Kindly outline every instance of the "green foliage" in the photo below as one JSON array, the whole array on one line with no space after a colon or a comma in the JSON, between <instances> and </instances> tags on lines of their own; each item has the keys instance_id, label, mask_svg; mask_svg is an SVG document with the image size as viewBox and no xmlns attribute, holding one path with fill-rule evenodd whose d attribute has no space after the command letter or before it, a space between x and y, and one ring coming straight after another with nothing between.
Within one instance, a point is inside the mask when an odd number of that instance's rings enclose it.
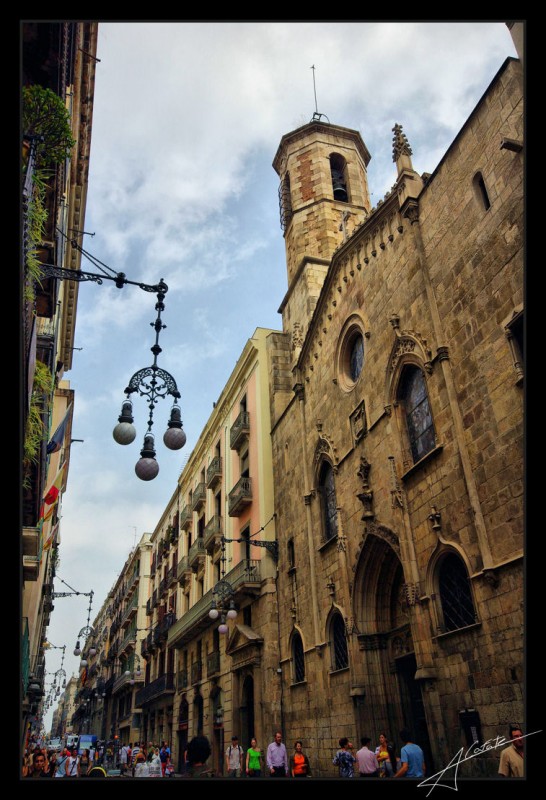
<instances>
[{"instance_id":1,"label":"green foliage","mask_svg":"<svg viewBox=\"0 0 546 800\"><path fill-rule=\"evenodd\" d=\"M69 113L60 97L50 90L37 85L23 87L22 108L22 129L23 135L39 135L43 137L43 141L37 143L36 152L36 164L56 164L61 163L68 157L75 143L71 130Z\"/></svg>"},{"instance_id":2,"label":"green foliage","mask_svg":"<svg viewBox=\"0 0 546 800\"><path fill-rule=\"evenodd\" d=\"M35 170L33 177L33 193L28 205L27 217L29 229L29 243L26 260L27 275L31 279L26 282L25 287L24 300L30 302L34 301L34 282L40 282L42 275L40 264L37 254L38 249L44 238L45 226L48 214L45 204L46 180L50 173L43 170Z\"/></svg>"},{"instance_id":3,"label":"green foliage","mask_svg":"<svg viewBox=\"0 0 546 800\"><path fill-rule=\"evenodd\" d=\"M32 463L36 463L41 444L47 433L42 417L43 412L48 410L50 401L52 395L53 379L52 373L46 365L37 360L29 411L27 419L23 451L23 470L27 473ZM23 486L28 485L28 478L26 474L27 483L23 482Z\"/></svg>"}]
</instances>

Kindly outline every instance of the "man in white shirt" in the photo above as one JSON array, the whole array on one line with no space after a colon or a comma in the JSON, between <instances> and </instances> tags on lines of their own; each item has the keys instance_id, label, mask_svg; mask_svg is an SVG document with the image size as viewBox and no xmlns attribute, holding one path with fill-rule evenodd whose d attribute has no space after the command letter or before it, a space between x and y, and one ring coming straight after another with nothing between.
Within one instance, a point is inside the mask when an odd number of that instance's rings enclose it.
<instances>
[{"instance_id":1,"label":"man in white shirt","mask_svg":"<svg viewBox=\"0 0 546 800\"><path fill-rule=\"evenodd\" d=\"M74 748L71 754L66 761L66 777L79 777L79 759L76 748Z\"/></svg>"},{"instance_id":2,"label":"man in white shirt","mask_svg":"<svg viewBox=\"0 0 546 800\"><path fill-rule=\"evenodd\" d=\"M240 777L243 763L244 752L238 741L238 736L232 736L231 744L225 751L227 776L231 777Z\"/></svg>"}]
</instances>

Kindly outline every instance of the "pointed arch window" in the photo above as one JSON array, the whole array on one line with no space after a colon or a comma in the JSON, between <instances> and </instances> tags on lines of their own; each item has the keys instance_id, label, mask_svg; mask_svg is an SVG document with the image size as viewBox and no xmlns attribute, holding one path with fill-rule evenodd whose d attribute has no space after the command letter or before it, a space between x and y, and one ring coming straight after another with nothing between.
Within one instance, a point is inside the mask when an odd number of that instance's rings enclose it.
<instances>
[{"instance_id":1,"label":"pointed arch window","mask_svg":"<svg viewBox=\"0 0 546 800\"><path fill-rule=\"evenodd\" d=\"M293 676L294 683L304 682L305 678L305 661L303 644L301 636L297 631L293 634L292 643Z\"/></svg>"},{"instance_id":2,"label":"pointed arch window","mask_svg":"<svg viewBox=\"0 0 546 800\"><path fill-rule=\"evenodd\" d=\"M342 156L336 153L330 154L330 167L331 173L333 194L334 200L342 202L348 202L349 198L348 195L346 175L346 161Z\"/></svg>"},{"instance_id":3,"label":"pointed arch window","mask_svg":"<svg viewBox=\"0 0 546 800\"><path fill-rule=\"evenodd\" d=\"M339 670L347 668L349 664L348 657L348 652L346 628L342 615L338 612L332 618L330 626L330 643L332 658L332 670Z\"/></svg>"},{"instance_id":4,"label":"pointed arch window","mask_svg":"<svg viewBox=\"0 0 546 800\"><path fill-rule=\"evenodd\" d=\"M456 630L474 624L477 620L467 570L462 560L458 555L451 553L444 558L439 566L438 583L443 620L443 627L445 632Z\"/></svg>"},{"instance_id":5,"label":"pointed arch window","mask_svg":"<svg viewBox=\"0 0 546 800\"><path fill-rule=\"evenodd\" d=\"M293 215L291 196L290 176L288 172L287 172L280 184L279 189L279 197L280 219L281 227L284 233L285 232Z\"/></svg>"},{"instance_id":6,"label":"pointed arch window","mask_svg":"<svg viewBox=\"0 0 546 800\"><path fill-rule=\"evenodd\" d=\"M414 464L436 447L435 433L424 375L422 369L412 365L406 367L402 376L398 397L403 407L408 437Z\"/></svg>"},{"instance_id":7,"label":"pointed arch window","mask_svg":"<svg viewBox=\"0 0 546 800\"><path fill-rule=\"evenodd\" d=\"M333 469L329 462L324 461L321 468L319 476L319 489L321 497L323 520L323 539L327 541L337 536L338 527L337 516L337 504L334 473Z\"/></svg>"}]
</instances>

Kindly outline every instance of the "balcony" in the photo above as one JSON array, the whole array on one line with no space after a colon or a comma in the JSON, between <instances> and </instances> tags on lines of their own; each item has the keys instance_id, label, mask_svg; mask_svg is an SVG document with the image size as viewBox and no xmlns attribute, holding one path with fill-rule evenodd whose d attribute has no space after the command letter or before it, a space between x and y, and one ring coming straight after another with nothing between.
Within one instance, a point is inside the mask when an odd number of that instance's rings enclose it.
<instances>
[{"instance_id":1,"label":"balcony","mask_svg":"<svg viewBox=\"0 0 546 800\"><path fill-rule=\"evenodd\" d=\"M147 616L151 616L152 613L151 598L149 598L146 603L146 614Z\"/></svg>"},{"instance_id":2,"label":"balcony","mask_svg":"<svg viewBox=\"0 0 546 800\"><path fill-rule=\"evenodd\" d=\"M243 444L248 440L250 432L250 414L246 411L241 411L230 430L230 448L238 452Z\"/></svg>"},{"instance_id":3,"label":"balcony","mask_svg":"<svg viewBox=\"0 0 546 800\"><path fill-rule=\"evenodd\" d=\"M167 587L170 587L177 582L177 571L175 566L171 566L167 572L166 579Z\"/></svg>"},{"instance_id":4,"label":"balcony","mask_svg":"<svg viewBox=\"0 0 546 800\"><path fill-rule=\"evenodd\" d=\"M155 589L152 594L152 601L151 605L152 609L156 607L158 603L159 600L158 591L159 590Z\"/></svg>"},{"instance_id":5,"label":"balcony","mask_svg":"<svg viewBox=\"0 0 546 800\"><path fill-rule=\"evenodd\" d=\"M142 707L154 700L167 695L171 695L175 692L174 685L174 673L166 673L138 691L135 698L135 707Z\"/></svg>"},{"instance_id":6,"label":"balcony","mask_svg":"<svg viewBox=\"0 0 546 800\"><path fill-rule=\"evenodd\" d=\"M153 632L150 632L145 639L147 652L152 653L153 653L156 648L156 644L154 641Z\"/></svg>"},{"instance_id":7,"label":"balcony","mask_svg":"<svg viewBox=\"0 0 546 800\"><path fill-rule=\"evenodd\" d=\"M144 683L144 677L142 673L138 678L135 673L131 672L127 675L125 671L120 676L116 678L112 688L112 693L115 695L122 689L127 686L130 686ZM134 679L134 684L130 684L130 680Z\"/></svg>"},{"instance_id":8,"label":"balcony","mask_svg":"<svg viewBox=\"0 0 546 800\"><path fill-rule=\"evenodd\" d=\"M156 556L154 555L152 560L150 574L151 578L155 577L157 567Z\"/></svg>"},{"instance_id":9,"label":"balcony","mask_svg":"<svg viewBox=\"0 0 546 800\"><path fill-rule=\"evenodd\" d=\"M195 662L191 666L191 677L190 681L192 685L196 684L202 680L202 672L203 674L202 665L202 661L200 660Z\"/></svg>"},{"instance_id":10,"label":"balcony","mask_svg":"<svg viewBox=\"0 0 546 800\"><path fill-rule=\"evenodd\" d=\"M167 639L168 631L175 621L175 617L174 613L167 613L159 623L154 627L153 634L153 638L154 644L158 645Z\"/></svg>"},{"instance_id":11,"label":"balcony","mask_svg":"<svg viewBox=\"0 0 546 800\"><path fill-rule=\"evenodd\" d=\"M185 506L180 515L180 530L190 530L191 528L193 518L193 514L192 510L190 506Z\"/></svg>"},{"instance_id":12,"label":"balcony","mask_svg":"<svg viewBox=\"0 0 546 800\"><path fill-rule=\"evenodd\" d=\"M188 673L187 668L183 670L179 670L177 674L177 690L179 691L186 688L188 685Z\"/></svg>"},{"instance_id":13,"label":"balcony","mask_svg":"<svg viewBox=\"0 0 546 800\"><path fill-rule=\"evenodd\" d=\"M138 568L135 568L131 574L128 580L128 584L127 585L129 590L139 579L139 572Z\"/></svg>"},{"instance_id":14,"label":"balcony","mask_svg":"<svg viewBox=\"0 0 546 800\"><path fill-rule=\"evenodd\" d=\"M39 554L39 549L40 529L37 527L22 527L22 533L23 555L26 556L37 557Z\"/></svg>"},{"instance_id":15,"label":"balcony","mask_svg":"<svg viewBox=\"0 0 546 800\"><path fill-rule=\"evenodd\" d=\"M169 631L168 646L181 647L189 641L196 635L210 625L211 621L208 615L213 597L212 590L210 590L199 600L179 619L176 622Z\"/></svg>"},{"instance_id":16,"label":"balcony","mask_svg":"<svg viewBox=\"0 0 546 800\"><path fill-rule=\"evenodd\" d=\"M23 581L36 581L38 577L39 573L40 560L39 556L23 555Z\"/></svg>"},{"instance_id":17,"label":"balcony","mask_svg":"<svg viewBox=\"0 0 546 800\"><path fill-rule=\"evenodd\" d=\"M222 477L222 459L220 456L216 456L209 465L206 472L206 484L207 488L213 490Z\"/></svg>"},{"instance_id":18,"label":"balcony","mask_svg":"<svg viewBox=\"0 0 546 800\"><path fill-rule=\"evenodd\" d=\"M161 598L164 596L167 590L167 582L166 578L162 578L160 582L158 592L158 597Z\"/></svg>"},{"instance_id":19,"label":"balcony","mask_svg":"<svg viewBox=\"0 0 546 800\"><path fill-rule=\"evenodd\" d=\"M201 507L205 504L206 498L206 486L204 482L200 482L195 489L193 493L192 500L192 510L195 512L199 511Z\"/></svg>"},{"instance_id":20,"label":"balcony","mask_svg":"<svg viewBox=\"0 0 546 800\"><path fill-rule=\"evenodd\" d=\"M121 618L121 626L124 627L127 625L136 614L138 609L138 594L135 592L128 606L125 610Z\"/></svg>"},{"instance_id":21,"label":"balcony","mask_svg":"<svg viewBox=\"0 0 546 800\"><path fill-rule=\"evenodd\" d=\"M207 678L208 678L216 674L220 671L220 651L215 651L207 654Z\"/></svg>"},{"instance_id":22,"label":"balcony","mask_svg":"<svg viewBox=\"0 0 546 800\"><path fill-rule=\"evenodd\" d=\"M252 479L249 477L241 477L229 494L228 499L228 512L229 516L234 517L240 516L244 510L252 501Z\"/></svg>"},{"instance_id":23,"label":"balcony","mask_svg":"<svg viewBox=\"0 0 546 800\"><path fill-rule=\"evenodd\" d=\"M177 567L177 579L183 587L190 579L192 574L192 570L189 563L189 556L184 556L179 560Z\"/></svg>"},{"instance_id":24,"label":"balcony","mask_svg":"<svg viewBox=\"0 0 546 800\"><path fill-rule=\"evenodd\" d=\"M203 537L198 537L193 544L192 544L188 555L189 565L193 572L198 572L200 568L204 567L206 556L206 551L204 547L204 541Z\"/></svg>"},{"instance_id":25,"label":"balcony","mask_svg":"<svg viewBox=\"0 0 546 800\"><path fill-rule=\"evenodd\" d=\"M118 650L118 655L120 655L130 646L134 646L136 643L136 626L128 630L122 640L120 646Z\"/></svg>"},{"instance_id":26,"label":"balcony","mask_svg":"<svg viewBox=\"0 0 546 800\"><path fill-rule=\"evenodd\" d=\"M216 513L213 518L206 523L204 533L203 540L203 544L208 554L212 555L216 547L222 545L222 537L224 533L224 524L222 518Z\"/></svg>"}]
</instances>

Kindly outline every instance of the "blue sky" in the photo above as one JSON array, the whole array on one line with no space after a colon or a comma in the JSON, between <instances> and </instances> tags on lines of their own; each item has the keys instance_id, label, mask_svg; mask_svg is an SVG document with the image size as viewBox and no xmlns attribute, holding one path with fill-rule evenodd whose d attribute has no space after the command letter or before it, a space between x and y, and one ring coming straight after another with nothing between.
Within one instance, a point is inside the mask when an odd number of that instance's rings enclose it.
<instances>
[{"instance_id":1,"label":"blue sky","mask_svg":"<svg viewBox=\"0 0 546 800\"><path fill-rule=\"evenodd\" d=\"M143 398L132 396L137 439L124 448L111 438L130 377L140 368L152 365L156 297L133 286L80 284L75 343L73 369L65 374L76 394L72 437L85 440L72 445L70 471L62 508L59 576L80 591L94 591L93 616L99 609L136 540L153 529L176 487L178 476L246 342L257 327L282 328L278 309L287 288L284 242L278 212L278 178L271 165L282 135L310 121L316 109L311 66L315 65L317 109L333 123L358 130L372 156L367 172L374 206L394 184L396 173L392 158L392 126L401 123L412 148L415 170L432 172L507 56L517 56L504 22L355 22L100 23L88 194L85 230L96 234L83 239L83 247L128 279L153 284L163 277L168 284L158 362L177 381L187 442L183 451L169 451L162 442L171 400L160 400L153 417L159 476L143 483L135 475L149 410ZM78 631L86 625L88 597L57 598L47 635L51 643L68 646L64 669L77 674L79 660L72 655ZM55 649L47 655L47 671L59 669L61 653ZM97 270L85 259L81 269ZM54 591L67 590L57 579Z\"/></svg>"}]
</instances>

